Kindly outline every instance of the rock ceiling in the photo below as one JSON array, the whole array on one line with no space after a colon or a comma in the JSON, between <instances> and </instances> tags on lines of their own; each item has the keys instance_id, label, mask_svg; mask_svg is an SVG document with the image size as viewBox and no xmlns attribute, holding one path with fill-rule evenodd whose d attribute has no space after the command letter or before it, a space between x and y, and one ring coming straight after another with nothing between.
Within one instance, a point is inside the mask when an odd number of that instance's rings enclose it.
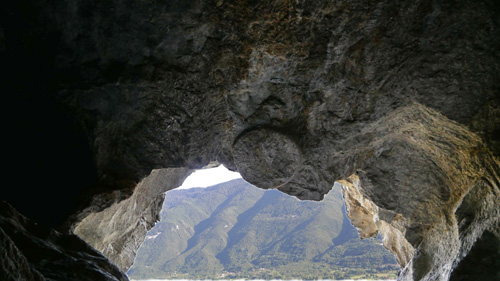
<instances>
[{"instance_id":1,"label":"rock ceiling","mask_svg":"<svg viewBox=\"0 0 500 281\"><path fill-rule=\"evenodd\" d=\"M399 280L462 280L479 273L463 269L477 267L475 243L498 250L500 242L499 185L500 123L499 60L500 40L500 7L497 1L292 1L181 1L37 1L2 4L0 15L0 57L3 61L1 91L7 98L4 113L7 156L6 178L13 180L3 198L28 217L64 232L76 232L126 271L145 232L156 221L164 191L175 187L193 170L217 162L240 172L246 180L262 188L275 188L304 200L321 200L337 181L342 184L349 215L363 237L382 233L386 247L394 253L403 268ZM490 266L480 274L498 276L498 267Z\"/></svg>"}]
</instances>

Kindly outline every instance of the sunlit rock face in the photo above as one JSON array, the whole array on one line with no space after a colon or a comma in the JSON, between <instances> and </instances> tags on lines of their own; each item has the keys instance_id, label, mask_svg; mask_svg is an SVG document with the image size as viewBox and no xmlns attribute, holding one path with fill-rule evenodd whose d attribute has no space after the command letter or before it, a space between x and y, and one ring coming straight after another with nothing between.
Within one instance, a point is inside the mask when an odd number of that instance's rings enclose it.
<instances>
[{"instance_id":1,"label":"sunlit rock face","mask_svg":"<svg viewBox=\"0 0 500 281\"><path fill-rule=\"evenodd\" d=\"M15 5L9 6L8 18L24 25L2 25L0 40L2 56L17 66L21 57L31 67L26 79L37 82L26 86L27 96L41 96L36 85L50 83L42 90L79 124L77 131L85 136L97 176L96 184L82 192L81 206L67 218L67 229L74 229L80 221L93 222L97 212L133 214L134 218L109 221L116 229L98 230L94 244L124 245L107 252L113 259L141 239L139 234L130 243L111 234L121 229L135 228L144 210L126 211L119 202L140 202L142 181L155 169L168 168L196 169L215 161L241 173L246 180L262 188L275 188L301 199L321 200L337 180L344 186L344 195L351 218L364 238L382 233L387 248L394 252L402 266L401 280L447 280L470 262L466 257L477 241L498 247L499 163L500 94L498 89L500 8L497 0L475 2L418 1L127 1L62 1L47 3L41 0L33 2L28 13ZM156 197L146 196L138 206L145 209ZM45 80L29 78L44 73ZM40 56L45 59L32 62L27 59Z\"/></svg>"},{"instance_id":2,"label":"sunlit rock face","mask_svg":"<svg viewBox=\"0 0 500 281\"><path fill-rule=\"evenodd\" d=\"M169 169L153 170L151 174L138 184L132 195L128 198L114 204L102 211L89 214L76 225L73 232L95 248L99 250L123 271L127 271L132 266L137 250L144 240L148 230L152 228L159 219L159 215L163 202L165 192L181 185L184 180L192 171L185 168L167 168Z\"/></svg>"},{"instance_id":3,"label":"sunlit rock face","mask_svg":"<svg viewBox=\"0 0 500 281\"><path fill-rule=\"evenodd\" d=\"M449 280L451 271L484 231L494 231L500 221L498 206L500 202L497 183L498 161L486 149L479 138L463 127L434 111L419 105L414 105L396 110L375 123L373 127L367 127L365 132L375 136L374 142L365 147L364 161L355 174L339 182L344 186L343 191L349 216L352 222L358 229L362 238L375 236L379 230L385 239L384 243L396 256L403 269L400 280ZM475 206L477 213L467 213L471 205ZM393 193L394 188L399 192ZM383 133L387 129L390 133Z\"/></svg>"},{"instance_id":4,"label":"sunlit rock face","mask_svg":"<svg viewBox=\"0 0 500 281\"><path fill-rule=\"evenodd\" d=\"M346 180L339 181L342 187L342 191L347 211L348 216L354 226L358 229L358 233L361 239L371 238L375 237L380 233L384 239L384 246L388 249L395 255L398 262L403 269L408 264L414 254L415 250L411 245L404 237L406 231L405 227L405 219L401 216L395 216L389 212L388 213L393 216L389 219L382 220L378 217L387 211L378 207L370 200L363 195L359 179L356 175L352 175Z\"/></svg>"}]
</instances>

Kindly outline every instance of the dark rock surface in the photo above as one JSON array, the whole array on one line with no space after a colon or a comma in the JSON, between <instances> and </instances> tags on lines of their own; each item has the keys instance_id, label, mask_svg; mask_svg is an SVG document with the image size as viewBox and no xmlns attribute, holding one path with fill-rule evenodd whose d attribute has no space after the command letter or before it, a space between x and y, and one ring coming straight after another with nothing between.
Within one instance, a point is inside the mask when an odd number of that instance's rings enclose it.
<instances>
[{"instance_id":1,"label":"dark rock surface","mask_svg":"<svg viewBox=\"0 0 500 281\"><path fill-rule=\"evenodd\" d=\"M6 172L23 186L3 196L24 214L53 227L66 220L65 229L71 229L92 212L105 211L133 195L137 185L156 168L201 168L214 160L240 172L247 181L263 188L275 188L303 199L321 200L337 180L360 191L351 197L370 206L375 226L391 243L385 245L395 251L412 248L413 256L398 257L404 267L400 280L448 280L453 271L460 272L476 240L498 248L499 211L500 99L499 87L500 9L499 1L444 1L432 0L404 1L211 1L55 1L38 0L1 3L0 28L1 89L11 110L2 112L6 125L9 168ZM26 176L26 166L30 166L30 176Z\"/></svg>"},{"instance_id":2,"label":"dark rock surface","mask_svg":"<svg viewBox=\"0 0 500 281\"><path fill-rule=\"evenodd\" d=\"M76 235L62 234L34 222L20 214L6 202L0 200L0 244L2 248L0 279L5 281L32 280L103 280L116 281L129 279L116 266Z\"/></svg>"}]
</instances>

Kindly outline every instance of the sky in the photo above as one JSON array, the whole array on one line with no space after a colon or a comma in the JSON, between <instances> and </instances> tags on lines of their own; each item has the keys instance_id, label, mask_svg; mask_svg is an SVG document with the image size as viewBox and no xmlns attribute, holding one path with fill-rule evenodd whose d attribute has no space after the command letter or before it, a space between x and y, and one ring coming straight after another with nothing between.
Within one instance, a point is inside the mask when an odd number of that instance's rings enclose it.
<instances>
[{"instance_id":1,"label":"sky","mask_svg":"<svg viewBox=\"0 0 500 281\"><path fill-rule=\"evenodd\" d=\"M222 165L214 168L198 170L192 173L183 183L178 189L187 189L195 187L206 187L216 185L216 184L232 180L237 178L241 178L240 173L230 171Z\"/></svg>"}]
</instances>

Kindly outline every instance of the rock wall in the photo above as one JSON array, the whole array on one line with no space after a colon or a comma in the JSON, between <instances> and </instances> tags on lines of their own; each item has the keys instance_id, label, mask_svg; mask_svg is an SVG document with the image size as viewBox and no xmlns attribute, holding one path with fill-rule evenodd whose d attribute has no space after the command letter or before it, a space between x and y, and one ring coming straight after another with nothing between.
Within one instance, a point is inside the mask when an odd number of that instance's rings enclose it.
<instances>
[{"instance_id":1,"label":"rock wall","mask_svg":"<svg viewBox=\"0 0 500 281\"><path fill-rule=\"evenodd\" d=\"M185 168L166 168L168 169L153 170L150 175L138 184L132 195L128 198L114 204L102 211L91 213L84 217L72 231L102 253L107 257L123 271L125 272L132 266L137 251L144 240L146 234L160 219L159 215L163 205L164 195L166 191L173 189L181 185L184 180L192 171Z\"/></svg>"},{"instance_id":2,"label":"rock wall","mask_svg":"<svg viewBox=\"0 0 500 281\"><path fill-rule=\"evenodd\" d=\"M78 178L92 182L63 180L38 193L55 204L65 198L80 199L78 207L52 204L52 212L30 212L45 219L56 213L66 219L65 230L75 229L82 220L98 227L97 216L108 218L109 214L130 213L128 204L138 202L133 218L109 222L117 228L97 231L93 244L113 245L113 251L129 252L141 238L139 234L128 242L113 234L136 224L146 214L155 219L148 206L157 195L141 197L144 179L155 169L197 169L215 161L241 173L246 180L262 188L275 188L301 199L321 200L337 180L347 187L344 193L353 221L367 237L381 231L387 247L396 254L403 268L400 280L449 280L469 265L476 241L498 247L499 154L500 96L499 91L500 7L498 1L452 1L422 0L406 2L388 0L370 1L246 1L177 0L173 1L34 1L3 4L0 31L0 55L7 63L1 67L8 71L1 90L13 94L12 100L27 121L9 125L8 132L24 141L8 143L18 153L10 161L15 168L26 164L22 159L46 159L43 148L49 147L52 154L76 157L54 157L55 166L35 161L39 175L57 175L52 167L67 168ZM24 190L8 198L20 208L26 207ZM24 152L34 138L45 144ZM25 171L14 169L8 173L22 179ZM68 137L60 141L54 131ZM358 226L371 220L369 228ZM38 186L35 180L23 186ZM49 138L40 127L48 128Z\"/></svg>"},{"instance_id":3,"label":"rock wall","mask_svg":"<svg viewBox=\"0 0 500 281\"><path fill-rule=\"evenodd\" d=\"M0 228L1 262L0 279L6 281L29 280L39 281L52 280L91 280L124 281L129 279L120 270L103 255L91 247L76 235L69 235L63 234L36 223L18 213L14 208L4 201L0 201Z\"/></svg>"},{"instance_id":4,"label":"rock wall","mask_svg":"<svg viewBox=\"0 0 500 281\"><path fill-rule=\"evenodd\" d=\"M358 227L362 238L373 237L380 231L384 238L386 247L395 254L403 269L399 280L449 280L451 272L469 251L474 243L486 231L493 231L500 223L498 208L499 200L498 171L499 163L482 144L480 139L462 126L450 121L440 114L419 105L415 105L397 110L375 123L374 127L366 129L365 133L373 134L374 140L360 156L363 160L355 174L340 182L345 187L343 191L349 215L353 224ZM388 191L395 188L398 190L398 195ZM477 212L469 213L472 204ZM396 196L390 204L387 199Z\"/></svg>"}]
</instances>

